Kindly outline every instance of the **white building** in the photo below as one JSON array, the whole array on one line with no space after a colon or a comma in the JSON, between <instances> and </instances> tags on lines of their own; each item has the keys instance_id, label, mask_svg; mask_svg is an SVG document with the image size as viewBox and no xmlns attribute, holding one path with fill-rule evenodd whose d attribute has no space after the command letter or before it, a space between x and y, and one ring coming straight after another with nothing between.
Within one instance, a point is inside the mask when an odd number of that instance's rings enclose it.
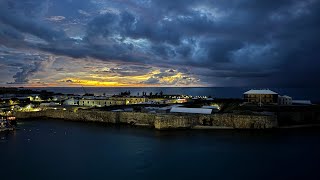
<instances>
[{"instance_id":1,"label":"white building","mask_svg":"<svg viewBox=\"0 0 320 180\"><path fill-rule=\"evenodd\" d=\"M284 95L285 96L280 96L279 94L278 99L278 105L292 105L292 97Z\"/></svg>"},{"instance_id":2,"label":"white building","mask_svg":"<svg viewBox=\"0 0 320 180\"><path fill-rule=\"evenodd\" d=\"M77 99L72 98L65 100L63 104L69 106L74 106L79 104L79 100Z\"/></svg>"},{"instance_id":3,"label":"white building","mask_svg":"<svg viewBox=\"0 0 320 180\"><path fill-rule=\"evenodd\" d=\"M198 114L210 114L212 113L212 109L196 108L188 108L176 107L172 107L170 111L170 113L183 113Z\"/></svg>"}]
</instances>

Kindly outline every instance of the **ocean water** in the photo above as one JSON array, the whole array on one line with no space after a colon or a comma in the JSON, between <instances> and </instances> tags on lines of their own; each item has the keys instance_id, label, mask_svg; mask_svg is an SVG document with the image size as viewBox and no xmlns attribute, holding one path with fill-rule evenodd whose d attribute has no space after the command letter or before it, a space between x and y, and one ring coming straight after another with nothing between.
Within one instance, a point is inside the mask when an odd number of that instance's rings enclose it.
<instances>
[{"instance_id":1,"label":"ocean water","mask_svg":"<svg viewBox=\"0 0 320 180\"><path fill-rule=\"evenodd\" d=\"M105 93L107 95L111 95L118 94L123 91L130 91L132 95L137 95L138 92L141 95L143 91L148 93L152 92L154 93L158 92L163 91L164 94L180 94L196 96L210 96L218 98L242 98L244 92L249 90L252 88L224 87L186 87L182 88L178 87L146 87L142 88L136 87L123 87L119 88L107 87L85 87L85 91L88 93L92 93L96 95L101 95ZM269 88L281 95L288 95L298 100L311 100L316 102L320 102L320 88ZM33 88L39 90L46 90L68 94L84 94L84 91L82 87L49 87L45 88ZM254 88L257 89L262 89L260 88Z\"/></svg>"},{"instance_id":2,"label":"ocean water","mask_svg":"<svg viewBox=\"0 0 320 180\"><path fill-rule=\"evenodd\" d=\"M319 129L295 130L248 131L223 130L209 131L192 130L174 131L157 131L152 129L121 127L117 127L91 123L69 122L54 120L42 120L37 121L19 122L20 130L13 132L0 134L0 180L31 179L61 180L68 179L128 179L132 180L151 179L240 179L248 180L253 179L320 179L319 169L320 165L320 133Z\"/></svg>"}]
</instances>

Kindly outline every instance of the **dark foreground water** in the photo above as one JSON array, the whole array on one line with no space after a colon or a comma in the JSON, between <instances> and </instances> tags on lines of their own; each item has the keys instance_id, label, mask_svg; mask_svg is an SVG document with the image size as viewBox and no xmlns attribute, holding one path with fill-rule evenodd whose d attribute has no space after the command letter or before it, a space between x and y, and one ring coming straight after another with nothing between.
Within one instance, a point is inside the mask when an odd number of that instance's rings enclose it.
<instances>
[{"instance_id":1,"label":"dark foreground water","mask_svg":"<svg viewBox=\"0 0 320 180\"><path fill-rule=\"evenodd\" d=\"M320 165L320 132L316 129L310 130L250 131L217 130L213 131L156 131L152 129L121 127L110 127L100 124L93 124L57 121L33 121L20 124L21 129L15 132L0 134L0 180L23 179L56 179L129 179L133 180L148 179L253 179L320 179L319 169Z\"/></svg>"}]
</instances>

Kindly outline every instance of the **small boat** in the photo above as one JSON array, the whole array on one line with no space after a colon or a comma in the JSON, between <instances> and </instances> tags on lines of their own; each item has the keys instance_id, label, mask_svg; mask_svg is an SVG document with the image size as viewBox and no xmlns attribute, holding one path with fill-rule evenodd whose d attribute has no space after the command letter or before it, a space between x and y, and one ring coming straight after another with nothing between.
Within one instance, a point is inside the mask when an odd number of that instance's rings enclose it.
<instances>
[{"instance_id":1,"label":"small boat","mask_svg":"<svg viewBox=\"0 0 320 180\"><path fill-rule=\"evenodd\" d=\"M13 129L11 128L15 129L17 127L17 123L16 118L15 116L1 116L0 121L0 129Z\"/></svg>"},{"instance_id":2,"label":"small boat","mask_svg":"<svg viewBox=\"0 0 320 180\"><path fill-rule=\"evenodd\" d=\"M14 116L8 116L6 117L8 122L11 126L12 126L16 127L17 125L16 117Z\"/></svg>"}]
</instances>

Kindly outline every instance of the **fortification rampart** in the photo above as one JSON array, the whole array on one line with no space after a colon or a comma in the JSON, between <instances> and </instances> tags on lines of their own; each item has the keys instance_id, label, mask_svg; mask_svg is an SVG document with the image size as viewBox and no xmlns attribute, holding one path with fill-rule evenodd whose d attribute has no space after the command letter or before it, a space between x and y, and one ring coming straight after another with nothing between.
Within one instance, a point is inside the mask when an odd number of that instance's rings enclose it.
<instances>
[{"instance_id":1,"label":"fortification rampart","mask_svg":"<svg viewBox=\"0 0 320 180\"><path fill-rule=\"evenodd\" d=\"M276 116L248 115L223 114L203 115L177 114L155 114L151 113L129 112L114 112L106 111L84 110L79 110L75 112L71 111L55 110L45 110L47 111L31 112L16 112L15 115L18 119L31 119L48 118L61 119L73 121L101 122L117 124L123 123L124 124L147 126L154 127L158 129L192 128L199 126L204 127L222 127L240 129L263 129L274 128L278 126Z\"/></svg>"}]
</instances>

